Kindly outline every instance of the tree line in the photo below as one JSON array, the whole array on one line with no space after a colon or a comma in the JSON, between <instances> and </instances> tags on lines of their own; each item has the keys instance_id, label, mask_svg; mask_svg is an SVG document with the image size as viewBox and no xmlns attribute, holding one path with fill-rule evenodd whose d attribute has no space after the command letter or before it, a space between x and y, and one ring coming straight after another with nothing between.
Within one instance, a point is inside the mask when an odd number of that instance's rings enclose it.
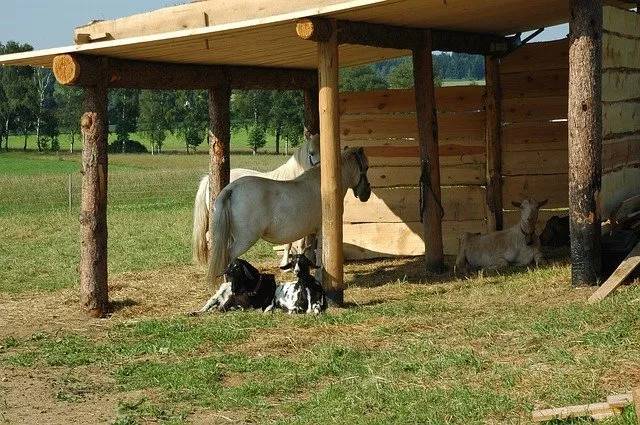
<instances>
[{"instance_id":1,"label":"tree line","mask_svg":"<svg viewBox=\"0 0 640 425\"><path fill-rule=\"evenodd\" d=\"M0 149L8 150L9 135L24 136L23 149L27 151L29 136L35 135L37 151L56 151L60 149L59 138L60 133L70 134L70 151L79 137L79 123L82 112L83 93L81 88L59 86L49 69L29 67L0 67ZM146 151L144 145L129 138L134 133L144 138L155 152L162 152L164 142L171 133L182 141L188 153L207 141L208 103L206 91L153 91L130 89L114 89L109 92L108 110L109 130L116 137L109 147L112 152ZM233 130L245 130L248 135L248 147L255 153L266 145L268 135L274 136L276 153L280 152L282 142L295 147L303 138L303 96L301 91L233 90L231 100L231 124ZM413 86L413 73L411 59L406 57L383 61L373 64L340 69L340 91L361 91L392 88L409 88ZM434 71L436 85L446 80L480 80L484 78L484 62L481 56L440 53L434 55ZM0 45L0 55L33 50L29 44L10 41Z\"/></svg>"}]
</instances>

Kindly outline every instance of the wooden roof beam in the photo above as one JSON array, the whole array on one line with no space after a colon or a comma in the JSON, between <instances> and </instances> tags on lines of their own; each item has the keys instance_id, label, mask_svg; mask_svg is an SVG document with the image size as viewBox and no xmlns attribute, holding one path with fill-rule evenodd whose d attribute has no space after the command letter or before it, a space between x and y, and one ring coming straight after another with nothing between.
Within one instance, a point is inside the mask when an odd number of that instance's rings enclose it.
<instances>
[{"instance_id":1,"label":"wooden roof beam","mask_svg":"<svg viewBox=\"0 0 640 425\"><path fill-rule=\"evenodd\" d=\"M390 25L361 22L337 20L339 44L354 44L385 48L412 50L419 46L424 37L425 29L400 27ZM485 34L431 29L434 50L449 51L463 53L489 55L501 54L516 46L519 41L516 37L507 37L491 34ZM327 18L307 18L296 21L296 32L300 38L313 41L322 41L326 39L330 24Z\"/></svg>"},{"instance_id":2,"label":"wooden roof beam","mask_svg":"<svg viewBox=\"0 0 640 425\"><path fill-rule=\"evenodd\" d=\"M127 60L75 54L63 54L55 57L53 61L53 72L59 84L71 86L95 86L106 74L108 88L136 88L140 89L173 90L209 89L228 82L235 89L264 89L285 90L302 89L317 87L317 74L315 70L221 65L194 65Z\"/></svg>"}]
</instances>

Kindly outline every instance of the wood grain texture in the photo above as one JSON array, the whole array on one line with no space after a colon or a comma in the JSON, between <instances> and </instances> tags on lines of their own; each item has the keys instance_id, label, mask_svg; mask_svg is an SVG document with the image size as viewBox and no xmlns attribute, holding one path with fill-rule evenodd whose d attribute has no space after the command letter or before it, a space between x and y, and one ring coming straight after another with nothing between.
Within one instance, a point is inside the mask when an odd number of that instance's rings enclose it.
<instances>
[{"instance_id":1,"label":"wood grain texture","mask_svg":"<svg viewBox=\"0 0 640 425\"><path fill-rule=\"evenodd\" d=\"M603 154L602 159L603 173L607 173L625 167L636 167L640 166L640 133L634 135L613 139L607 140L603 142Z\"/></svg>"},{"instance_id":2,"label":"wood grain texture","mask_svg":"<svg viewBox=\"0 0 640 425\"><path fill-rule=\"evenodd\" d=\"M340 110L341 114L374 114L397 113L415 113L415 95L413 89L397 89L393 90L380 90L364 92L341 93ZM483 86L454 86L450 87L438 87L435 92L437 109L441 113L475 111L483 109L483 97L485 90Z\"/></svg>"},{"instance_id":3,"label":"wood grain texture","mask_svg":"<svg viewBox=\"0 0 640 425\"><path fill-rule=\"evenodd\" d=\"M561 122L527 122L507 125L503 127L503 131L502 138L504 151L533 151L556 150L567 149L568 143L568 134L567 121Z\"/></svg>"},{"instance_id":4,"label":"wood grain texture","mask_svg":"<svg viewBox=\"0 0 640 425\"><path fill-rule=\"evenodd\" d=\"M418 186L419 183L420 171L419 167L395 166L387 167L373 167L369 169L368 174L369 180L373 188L384 187L411 186ZM440 169L442 185L483 185L485 180L484 175L484 166L480 164L459 164L461 165L447 166L441 165Z\"/></svg>"},{"instance_id":5,"label":"wood grain texture","mask_svg":"<svg viewBox=\"0 0 640 425\"><path fill-rule=\"evenodd\" d=\"M539 43L529 43L501 60L500 68L500 72L504 74L509 73L516 73L546 70L568 69L568 60L569 44L567 39L564 39L556 41Z\"/></svg>"},{"instance_id":6,"label":"wood grain texture","mask_svg":"<svg viewBox=\"0 0 640 425\"><path fill-rule=\"evenodd\" d=\"M343 141L374 139L399 138L418 138L418 129L415 114L380 114L366 115L343 115L341 121L341 136ZM452 114L438 114L439 134L439 140L440 144L447 142L457 142L474 140L479 141L484 140L485 122L485 112L464 112Z\"/></svg>"},{"instance_id":7,"label":"wood grain texture","mask_svg":"<svg viewBox=\"0 0 640 425\"><path fill-rule=\"evenodd\" d=\"M425 244L421 235L422 222L407 222L405 223L376 223L344 224L344 246L345 258L352 260L360 260L399 256L422 256L425 252ZM475 220L477 221L443 222L443 250L446 255L456 255L458 251L458 237L465 232L486 232L486 226L484 220Z\"/></svg>"},{"instance_id":8,"label":"wood grain texture","mask_svg":"<svg viewBox=\"0 0 640 425\"><path fill-rule=\"evenodd\" d=\"M501 74L501 82L504 99L534 97L549 97L568 92L568 74L566 69L552 69L554 70L526 71L515 73L505 73Z\"/></svg>"},{"instance_id":9,"label":"wood grain texture","mask_svg":"<svg viewBox=\"0 0 640 425\"><path fill-rule=\"evenodd\" d=\"M591 304L601 301L605 298L619 286L623 283L626 278L640 265L640 243L638 243L628 255L622 263L618 266L614 272L590 297L587 301Z\"/></svg>"},{"instance_id":10,"label":"wood grain texture","mask_svg":"<svg viewBox=\"0 0 640 425\"><path fill-rule=\"evenodd\" d=\"M628 10L623 10L617 7L604 6L603 11L603 28L605 31L617 33L630 37L640 38L640 15Z\"/></svg>"},{"instance_id":11,"label":"wood grain texture","mask_svg":"<svg viewBox=\"0 0 640 425\"><path fill-rule=\"evenodd\" d=\"M567 174L560 174L558 175L537 175L515 176L508 176L504 177L503 190L503 200L505 208L509 208L513 202L518 202L527 197L532 197L539 201L548 199L549 201L545 208L566 208L568 205L568 178Z\"/></svg>"},{"instance_id":12,"label":"wood grain texture","mask_svg":"<svg viewBox=\"0 0 640 425\"><path fill-rule=\"evenodd\" d=\"M345 198L344 205L344 221L351 223L376 222L381 223L395 223L405 221L419 221L419 191L417 187L407 187L403 188L379 188L374 190L364 209L350 191ZM455 187L442 187L442 204L445 211L443 221L483 220L486 216L485 196L485 189L480 186L459 186Z\"/></svg>"},{"instance_id":13,"label":"wood grain texture","mask_svg":"<svg viewBox=\"0 0 640 425\"><path fill-rule=\"evenodd\" d=\"M518 123L534 121L534 122L555 120L567 118L567 105L568 99L565 93L560 95L547 97L535 97L519 98L503 99L501 103L502 108L501 110L503 123Z\"/></svg>"},{"instance_id":14,"label":"wood grain texture","mask_svg":"<svg viewBox=\"0 0 640 425\"><path fill-rule=\"evenodd\" d=\"M640 49L640 38L636 39L628 38L611 33L604 33L602 41L603 49L603 69L617 68L640 69L640 57L637 53Z\"/></svg>"},{"instance_id":15,"label":"wood grain texture","mask_svg":"<svg viewBox=\"0 0 640 425\"><path fill-rule=\"evenodd\" d=\"M636 100L640 99L640 69L636 70L622 70L610 69L603 72L603 87L602 98L603 102L612 102L632 100Z\"/></svg>"},{"instance_id":16,"label":"wood grain texture","mask_svg":"<svg viewBox=\"0 0 640 425\"><path fill-rule=\"evenodd\" d=\"M488 213L487 220L489 229L493 231L502 230L503 226L502 209L502 139L502 103L499 64L499 58L485 57L486 103L486 130L485 135L487 162L486 167L487 198L486 200Z\"/></svg>"},{"instance_id":17,"label":"wood grain texture","mask_svg":"<svg viewBox=\"0 0 640 425\"><path fill-rule=\"evenodd\" d=\"M522 175L528 174L532 175L545 174L566 174L568 169L568 150L563 150L520 151L509 151L503 152L503 175L507 176Z\"/></svg>"},{"instance_id":18,"label":"wood grain texture","mask_svg":"<svg viewBox=\"0 0 640 425\"><path fill-rule=\"evenodd\" d=\"M635 101L608 103L602 104L603 135L605 139L619 136L630 133L640 132L640 100Z\"/></svg>"}]
</instances>

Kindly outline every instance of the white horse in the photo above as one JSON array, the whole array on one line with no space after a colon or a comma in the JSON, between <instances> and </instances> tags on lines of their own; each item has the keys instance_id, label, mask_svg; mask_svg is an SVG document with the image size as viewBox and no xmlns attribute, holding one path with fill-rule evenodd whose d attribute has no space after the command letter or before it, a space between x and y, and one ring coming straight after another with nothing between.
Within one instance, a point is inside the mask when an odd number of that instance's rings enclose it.
<instances>
[{"instance_id":1,"label":"white horse","mask_svg":"<svg viewBox=\"0 0 640 425\"><path fill-rule=\"evenodd\" d=\"M264 173L248 169L232 169L230 173L230 183L244 176L257 176L275 180L292 180L319 163L320 158L319 135L305 136L305 141L294 153L285 164L272 171ZM194 214L192 238L192 245L193 261L198 264L207 264L209 247L208 240L210 205L210 197L209 176L205 175L200 182L194 204ZM285 257L287 257L290 248L288 245L285 249Z\"/></svg>"},{"instance_id":2,"label":"white horse","mask_svg":"<svg viewBox=\"0 0 640 425\"><path fill-rule=\"evenodd\" d=\"M260 239L273 243L280 244L290 243L310 234L316 234L318 238L318 251L321 252L321 231L322 219L320 167L313 167L294 180L284 181L275 181L260 177L251 176L240 179L225 187L216 199L213 212L213 224L207 281L214 282L222 273L226 266L248 250ZM342 153L342 167L341 176L342 198L346 195L348 188L352 188L354 195L364 202L370 198L371 188L367 177L368 161L362 148L346 148ZM213 296L200 311L206 311L215 300Z\"/></svg>"}]
</instances>

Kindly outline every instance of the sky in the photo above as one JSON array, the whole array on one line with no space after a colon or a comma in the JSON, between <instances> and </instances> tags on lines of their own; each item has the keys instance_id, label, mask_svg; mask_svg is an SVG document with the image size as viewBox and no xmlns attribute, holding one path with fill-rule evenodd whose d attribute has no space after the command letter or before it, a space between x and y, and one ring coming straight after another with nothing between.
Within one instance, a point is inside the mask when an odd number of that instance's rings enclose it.
<instances>
[{"instance_id":1,"label":"sky","mask_svg":"<svg viewBox=\"0 0 640 425\"><path fill-rule=\"evenodd\" d=\"M29 43L36 49L67 46L73 44L73 29L94 19L112 19L159 8L187 2L178 0L25 0L0 0L2 4L2 12L0 16L0 42L11 40ZM564 38L568 31L567 25L549 28L535 41L542 41L551 39Z\"/></svg>"}]
</instances>

